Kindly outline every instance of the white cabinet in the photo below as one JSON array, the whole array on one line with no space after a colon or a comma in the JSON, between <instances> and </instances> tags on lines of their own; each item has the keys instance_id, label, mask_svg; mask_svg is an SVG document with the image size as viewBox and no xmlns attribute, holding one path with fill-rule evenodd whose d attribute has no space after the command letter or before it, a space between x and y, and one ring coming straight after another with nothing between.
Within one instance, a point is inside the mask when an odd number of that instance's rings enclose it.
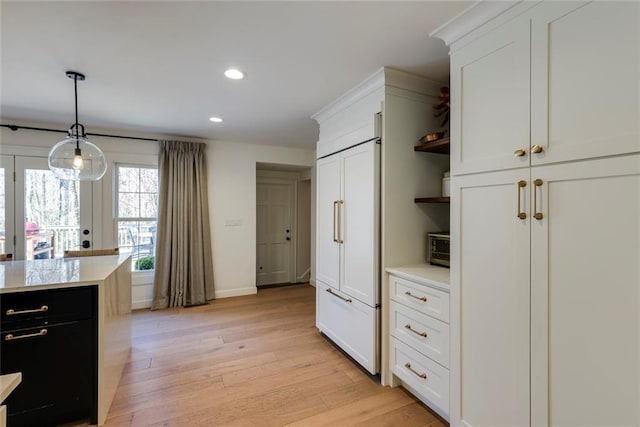
<instances>
[{"instance_id":1,"label":"white cabinet","mask_svg":"<svg viewBox=\"0 0 640 427\"><path fill-rule=\"evenodd\" d=\"M389 268L389 275L391 306L390 311L390 348L389 352L391 371L413 394L447 420L449 415L450 357L449 299L448 286L448 269L429 265Z\"/></svg>"},{"instance_id":2,"label":"white cabinet","mask_svg":"<svg viewBox=\"0 0 640 427\"><path fill-rule=\"evenodd\" d=\"M452 401L452 425L638 425L640 421L638 378L640 371L640 270L640 154L559 165L540 166L529 169L459 177L454 180L452 208L452 354L452 395L461 397Z\"/></svg>"},{"instance_id":3,"label":"white cabinet","mask_svg":"<svg viewBox=\"0 0 640 427\"><path fill-rule=\"evenodd\" d=\"M466 34L457 33L451 46L452 64L452 114L451 327L451 424L469 426L544 425L557 426L640 426L640 268L640 142L640 2L593 2L521 2L480 25ZM506 139L495 135L491 115L499 105L481 87L482 76L496 89L495 76L523 83L529 79L530 104L517 104L525 98L510 81L504 84L515 92L505 102L518 111L507 113ZM513 127L531 136L521 156L515 156L507 141L519 141ZM509 53L513 66L507 75L508 59L499 60L500 51ZM529 68L521 67L520 54L530 56ZM469 15L441 34L454 34L452 27L470 19ZM520 113L529 118L530 126L522 123ZM489 139L498 145L484 146Z\"/></svg>"},{"instance_id":4,"label":"white cabinet","mask_svg":"<svg viewBox=\"0 0 640 427\"><path fill-rule=\"evenodd\" d=\"M412 148L422 136L438 128L439 124L433 116L433 106L437 103L442 83L410 73L384 67L313 116L320 126L320 136L317 146L316 247L317 327L371 373L379 373L383 386L395 383L390 367L389 288L385 267L422 263L426 258L425 233L448 229L448 211L443 209L426 209L411 202L417 197L440 194L442 174L449 169L448 157L414 152ZM444 310L444 305L435 305L432 310ZM365 317L373 322L365 327ZM448 316L448 301L444 312Z\"/></svg>"},{"instance_id":5,"label":"white cabinet","mask_svg":"<svg viewBox=\"0 0 640 427\"><path fill-rule=\"evenodd\" d=\"M595 2L550 2L532 10L532 60L531 75L532 81L531 144L543 147L543 152L531 155L531 165L579 159L585 159L640 151L640 29L640 2L634 1Z\"/></svg>"},{"instance_id":6,"label":"white cabinet","mask_svg":"<svg viewBox=\"0 0 640 427\"><path fill-rule=\"evenodd\" d=\"M609 156L640 151L640 23L640 2L589 2L543 2L535 7L525 4L518 6L531 8L525 12L513 12L514 17L500 25L489 25L453 44L451 48L452 114L451 174L463 174Z\"/></svg>"},{"instance_id":7,"label":"white cabinet","mask_svg":"<svg viewBox=\"0 0 640 427\"><path fill-rule=\"evenodd\" d=\"M451 421L454 426L464 422L471 426L523 426L529 424L530 284L530 249L529 238L531 218L528 199L530 194L529 173L528 169L459 177L453 180L451 221L452 275L451 305L452 313L452 395L461 397L452 399ZM525 213L526 218L520 219L517 213ZM527 183L526 187L518 187L519 182Z\"/></svg>"},{"instance_id":8,"label":"white cabinet","mask_svg":"<svg viewBox=\"0 0 640 427\"><path fill-rule=\"evenodd\" d=\"M371 306L378 304L379 298L378 282L379 172L379 146L375 141L371 141L317 161L318 222L317 233L318 248L316 267L318 280Z\"/></svg>"},{"instance_id":9,"label":"white cabinet","mask_svg":"<svg viewBox=\"0 0 640 427\"><path fill-rule=\"evenodd\" d=\"M553 425L636 426L640 424L640 154L558 165L531 168L531 180L538 180L536 208L543 218L531 220L531 272L532 352L531 367L532 389L532 425Z\"/></svg>"},{"instance_id":10,"label":"white cabinet","mask_svg":"<svg viewBox=\"0 0 640 427\"><path fill-rule=\"evenodd\" d=\"M379 241L379 144L374 140L318 160L317 165L317 256L316 267L317 305L316 326L371 373L377 373L379 369Z\"/></svg>"},{"instance_id":11,"label":"white cabinet","mask_svg":"<svg viewBox=\"0 0 640 427\"><path fill-rule=\"evenodd\" d=\"M525 20L515 20L507 25L476 40L451 55L451 95L452 115L451 173L456 174L528 166L530 106L530 23ZM516 158L513 154L515 150L523 150L524 155Z\"/></svg>"}]
</instances>

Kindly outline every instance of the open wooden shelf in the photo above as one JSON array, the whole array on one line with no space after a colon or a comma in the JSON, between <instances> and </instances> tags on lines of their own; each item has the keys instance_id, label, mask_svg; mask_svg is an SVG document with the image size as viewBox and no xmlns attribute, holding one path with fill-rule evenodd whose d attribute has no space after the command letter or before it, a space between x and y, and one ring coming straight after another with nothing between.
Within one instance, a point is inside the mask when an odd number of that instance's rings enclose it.
<instances>
[{"instance_id":1,"label":"open wooden shelf","mask_svg":"<svg viewBox=\"0 0 640 427\"><path fill-rule=\"evenodd\" d=\"M414 147L414 151L427 152L435 153L440 154L450 154L450 137L446 137L439 140L423 143L419 144Z\"/></svg>"},{"instance_id":2,"label":"open wooden shelf","mask_svg":"<svg viewBox=\"0 0 640 427\"><path fill-rule=\"evenodd\" d=\"M415 198L414 201L416 203L450 203L450 197L429 197L425 198Z\"/></svg>"}]
</instances>

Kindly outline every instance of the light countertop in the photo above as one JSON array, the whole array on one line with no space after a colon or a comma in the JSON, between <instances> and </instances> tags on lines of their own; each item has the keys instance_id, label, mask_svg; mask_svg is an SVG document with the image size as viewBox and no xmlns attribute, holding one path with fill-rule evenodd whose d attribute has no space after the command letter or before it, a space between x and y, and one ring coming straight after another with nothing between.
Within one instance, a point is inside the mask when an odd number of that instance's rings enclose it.
<instances>
[{"instance_id":1,"label":"light countertop","mask_svg":"<svg viewBox=\"0 0 640 427\"><path fill-rule=\"evenodd\" d=\"M424 285L438 288L448 292L450 291L450 271L448 268L426 264L418 264L416 265L412 265L389 268L386 269L387 272L395 276Z\"/></svg>"},{"instance_id":2,"label":"light countertop","mask_svg":"<svg viewBox=\"0 0 640 427\"><path fill-rule=\"evenodd\" d=\"M10 394L22 381L22 377L21 373L14 373L10 374L0 375L0 403L2 403Z\"/></svg>"},{"instance_id":3,"label":"light countertop","mask_svg":"<svg viewBox=\"0 0 640 427\"><path fill-rule=\"evenodd\" d=\"M7 293L41 289L48 289L96 284L103 281L116 269L131 256L129 255L111 255L107 256L97 256L74 258L64 258L0 262L0 293Z\"/></svg>"}]
</instances>

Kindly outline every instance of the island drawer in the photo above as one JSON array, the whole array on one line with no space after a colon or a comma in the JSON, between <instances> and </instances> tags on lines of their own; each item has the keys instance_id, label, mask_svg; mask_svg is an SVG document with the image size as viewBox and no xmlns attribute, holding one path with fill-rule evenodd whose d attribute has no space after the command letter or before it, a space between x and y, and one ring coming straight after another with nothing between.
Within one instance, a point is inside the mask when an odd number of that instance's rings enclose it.
<instances>
[{"instance_id":1,"label":"island drawer","mask_svg":"<svg viewBox=\"0 0 640 427\"><path fill-rule=\"evenodd\" d=\"M83 287L30 291L0 294L0 306L1 314L0 319L3 330L76 320L89 319L95 314L97 302L97 286L84 286Z\"/></svg>"}]
</instances>

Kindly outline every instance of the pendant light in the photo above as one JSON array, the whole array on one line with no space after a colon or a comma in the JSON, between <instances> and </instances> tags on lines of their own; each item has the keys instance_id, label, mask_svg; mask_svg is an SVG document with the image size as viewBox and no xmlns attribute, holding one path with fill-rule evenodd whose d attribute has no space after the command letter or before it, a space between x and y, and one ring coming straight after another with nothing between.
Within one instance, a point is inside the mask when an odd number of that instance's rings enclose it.
<instances>
[{"instance_id":1,"label":"pendant light","mask_svg":"<svg viewBox=\"0 0 640 427\"><path fill-rule=\"evenodd\" d=\"M48 160L49 168L58 179L65 180L96 181L102 178L106 172L107 168L107 163L103 152L94 144L89 141L85 132L84 126L78 123L78 109L77 82L85 80L85 75L74 71L67 71L65 76L74 80L75 98L75 122L68 131L67 138L59 142L53 147L49 153Z\"/></svg>"}]
</instances>

